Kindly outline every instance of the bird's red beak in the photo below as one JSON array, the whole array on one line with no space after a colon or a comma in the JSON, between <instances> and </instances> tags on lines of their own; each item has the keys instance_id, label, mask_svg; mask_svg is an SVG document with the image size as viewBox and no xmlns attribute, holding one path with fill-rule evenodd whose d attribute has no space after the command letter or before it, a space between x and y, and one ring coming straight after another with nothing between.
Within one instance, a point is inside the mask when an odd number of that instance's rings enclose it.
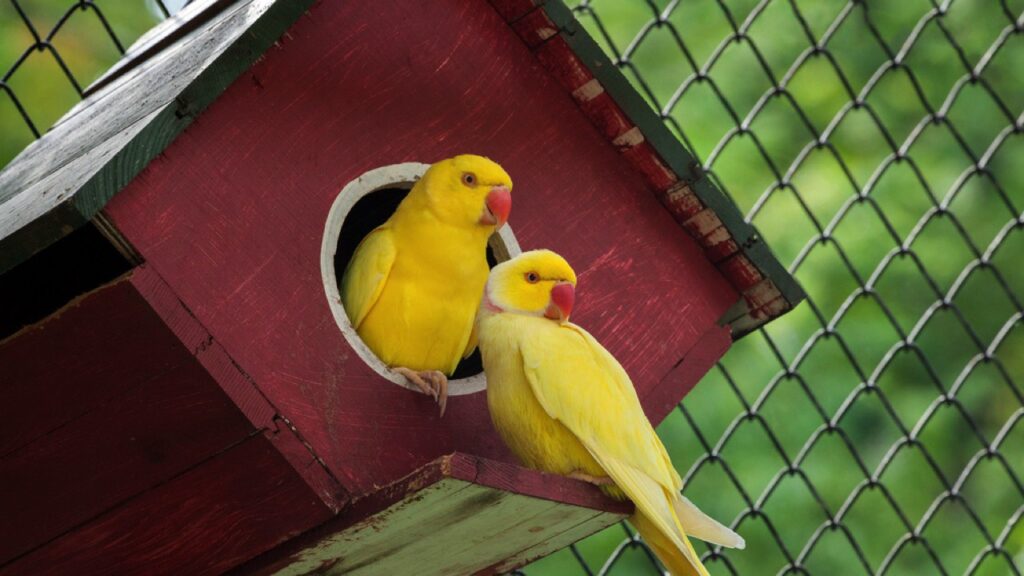
<instances>
[{"instance_id":1,"label":"bird's red beak","mask_svg":"<svg viewBox=\"0 0 1024 576\"><path fill-rule=\"evenodd\" d=\"M545 312L545 317L563 322L567 321L572 311L575 298L575 291L573 285L567 282L563 282L555 285L552 289L550 302Z\"/></svg>"},{"instance_id":2,"label":"bird's red beak","mask_svg":"<svg viewBox=\"0 0 1024 576\"><path fill-rule=\"evenodd\" d=\"M481 224L490 225L494 225L496 229L501 227L508 219L511 208L511 197L510 190L504 186L496 186L491 189L485 200L485 206L479 222Z\"/></svg>"}]
</instances>

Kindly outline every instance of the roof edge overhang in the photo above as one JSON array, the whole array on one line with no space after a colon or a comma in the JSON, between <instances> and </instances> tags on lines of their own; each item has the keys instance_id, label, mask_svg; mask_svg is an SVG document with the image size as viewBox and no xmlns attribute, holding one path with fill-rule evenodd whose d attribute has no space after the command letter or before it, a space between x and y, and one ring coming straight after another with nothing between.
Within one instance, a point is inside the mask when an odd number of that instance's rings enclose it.
<instances>
[{"instance_id":1,"label":"roof edge overhang","mask_svg":"<svg viewBox=\"0 0 1024 576\"><path fill-rule=\"evenodd\" d=\"M65 115L46 135L30 145L0 173L0 275L94 217L116 193L128 184L240 75L274 45L286 30L313 4L315 0L210 0L199 2L140 38L116 65L87 89L87 98ZM806 295L734 204L705 176L701 166L583 28L561 0L489 0L554 78L567 90L583 114L630 163L680 225L699 243L706 255L742 297L719 319L737 338L795 307ZM128 110L107 104L114 101L136 103ZM94 107L102 118L83 113Z\"/></svg>"},{"instance_id":2,"label":"roof edge overhang","mask_svg":"<svg viewBox=\"0 0 1024 576\"><path fill-rule=\"evenodd\" d=\"M552 75L571 95L580 110L645 180L649 187L681 226L699 243L708 258L742 297L718 321L731 327L734 340L792 309L805 298L805 294L791 274L778 260L752 226L745 221L738 207L705 174L701 165L664 123L659 115L633 87L590 35L586 32L561 0L489 0Z\"/></svg>"}]
</instances>

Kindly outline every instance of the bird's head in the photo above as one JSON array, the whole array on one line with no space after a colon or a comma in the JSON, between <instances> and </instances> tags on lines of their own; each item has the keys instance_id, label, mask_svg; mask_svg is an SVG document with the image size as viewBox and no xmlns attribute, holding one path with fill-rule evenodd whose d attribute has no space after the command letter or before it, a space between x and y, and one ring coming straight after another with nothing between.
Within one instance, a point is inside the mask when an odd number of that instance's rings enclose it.
<instances>
[{"instance_id":1,"label":"bird's head","mask_svg":"<svg viewBox=\"0 0 1024 576\"><path fill-rule=\"evenodd\" d=\"M485 157L474 155L461 155L432 164L414 188L413 193L422 194L428 208L441 222L457 226L482 227L490 232L498 229L507 221L511 208L511 197L512 183L510 177L500 165Z\"/></svg>"},{"instance_id":2,"label":"bird's head","mask_svg":"<svg viewBox=\"0 0 1024 576\"><path fill-rule=\"evenodd\" d=\"M563 323L568 322L573 307L575 296L576 275L565 259L551 250L532 250L499 264L492 269L485 290L484 306L492 310L548 318Z\"/></svg>"}]
</instances>

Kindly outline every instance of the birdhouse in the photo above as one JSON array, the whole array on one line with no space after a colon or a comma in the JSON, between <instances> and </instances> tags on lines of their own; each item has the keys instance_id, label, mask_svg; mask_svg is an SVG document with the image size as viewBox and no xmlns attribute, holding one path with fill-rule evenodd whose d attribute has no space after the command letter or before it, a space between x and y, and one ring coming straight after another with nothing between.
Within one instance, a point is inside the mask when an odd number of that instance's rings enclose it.
<instances>
[{"instance_id":1,"label":"birdhouse","mask_svg":"<svg viewBox=\"0 0 1024 576\"><path fill-rule=\"evenodd\" d=\"M624 364L653 423L661 420L740 335L790 310L803 293L753 230L560 2L517 0L351 2L296 0L198 1L142 38L49 133L29 147L0 174L0 290L4 296L0 348L0 480L0 570L7 574L75 573L442 574L507 572L627 517L631 509L582 482L519 468L491 427L478 357L464 361L451 383L447 414L388 370L352 331L338 296L338 277L363 234L383 222L430 162L462 153L486 155L503 165L514 180L512 218L491 240L490 259L497 262L526 249L550 248L564 255L580 276L574 321L587 328Z\"/></svg>"}]
</instances>

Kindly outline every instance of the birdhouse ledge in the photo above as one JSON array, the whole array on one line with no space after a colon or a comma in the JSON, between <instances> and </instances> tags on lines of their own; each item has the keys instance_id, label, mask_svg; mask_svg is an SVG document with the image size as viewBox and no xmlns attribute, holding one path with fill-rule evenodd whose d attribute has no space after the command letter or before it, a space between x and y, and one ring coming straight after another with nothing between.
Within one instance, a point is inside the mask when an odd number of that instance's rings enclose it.
<instances>
[{"instance_id":1,"label":"birdhouse ledge","mask_svg":"<svg viewBox=\"0 0 1024 576\"><path fill-rule=\"evenodd\" d=\"M548 554L619 521L632 513L633 505L608 498L595 485L456 452L439 458L393 484L355 500L341 515L258 557L240 568L240 573L293 575L310 574L402 574L414 567L430 566L430 573L447 574L501 573Z\"/></svg>"}]
</instances>

